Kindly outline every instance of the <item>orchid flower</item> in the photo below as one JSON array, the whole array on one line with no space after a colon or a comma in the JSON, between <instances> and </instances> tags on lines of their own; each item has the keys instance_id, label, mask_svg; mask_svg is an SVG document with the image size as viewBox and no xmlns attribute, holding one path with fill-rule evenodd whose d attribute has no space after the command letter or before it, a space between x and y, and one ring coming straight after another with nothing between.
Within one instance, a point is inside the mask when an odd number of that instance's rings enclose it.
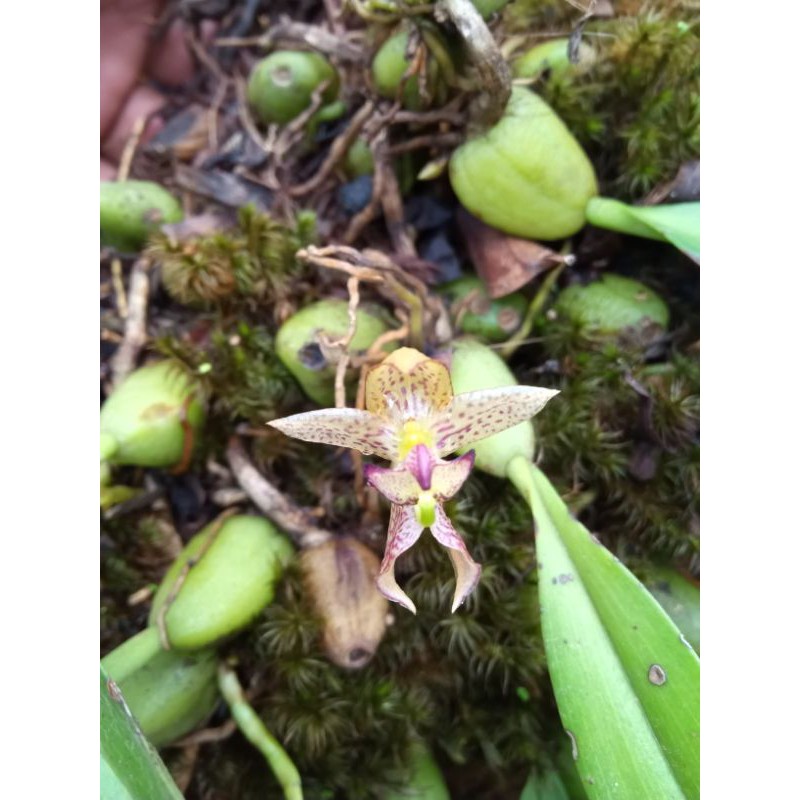
<instances>
[{"instance_id":1,"label":"orchid flower","mask_svg":"<svg viewBox=\"0 0 800 800\"><path fill-rule=\"evenodd\" d=\"M445 457L471 444L511 427L538 413L557 391L537 387L513 386L476 391L454 396L447 366L411 348L398 349L367 374L365 410L348 408L316 410L291 416L268 423L287 435L306 441L352 448L366 455L376 454L392 463L392 469L366 466L366 480L392 503L386 550L377 581L378 589L389 599L415 611L414 603L401 591L393 575L396 558L412 546L426 528L449 552L456 574L455 610L475 587L480 576L480 566L472 560L463 541L444 512L443 503L453 497L469 475L474 459L474 452L448 462Z\"/></svg>"}]
</instances>

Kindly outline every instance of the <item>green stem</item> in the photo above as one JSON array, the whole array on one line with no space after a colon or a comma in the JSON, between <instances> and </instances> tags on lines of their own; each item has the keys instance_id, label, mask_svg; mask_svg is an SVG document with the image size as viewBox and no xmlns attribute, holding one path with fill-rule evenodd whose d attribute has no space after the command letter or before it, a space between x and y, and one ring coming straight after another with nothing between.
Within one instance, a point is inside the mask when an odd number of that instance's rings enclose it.
<instances>
[{"instance_id":1,"label":"green stem","mask_svg":"<svg viewBox=\"0 0 800 800\"><path fill-rule=\"evenodd\" d=\"M423 28L420 31L423 40L441 69L444 79L448 86L457 87L461 87L462 85L450 55L446 48L434 33Z\"/></svg>"},{"instance_id":2,"label":"green stem","mask_svg":"<svg viewBox=\"0 0 800 800\"><path fill-rule=\"evenodd\" d=\"M220 663L218 671L218 682L220 691L223 696L240 731L265 757L273 773L281 785L286 800L303 800L303 795L300 774L287 753L266 727L247 701L235 672L225 665Z\"/></svg>"},{"instance_id":3,"label":"green stem","mask_svg":"<svg viewBox=\"0 0 800 800\"><path fill-rule=\"evenodd\" d=\"M567 265L566 260L551 270L543 282L530 304L524 320L520 327L512 337L508 339L499 352L503 359L508 360L529 335L538 316L546 303L553 288L561 273Z\"/></svg>"},{"instance_id":4,"label":"green stem","mask_svg":"<svg viewBox=\"0 0 800 800\"><path fill-rule=\"evenodd\" d=\"M531 474L531 462L523 455L518 455L513 457L506 467L506 474L509 480L532 507L533 506L534 490Z\"/></svg>"},{"instance_id":5,"label":"green stem","mask_svg":"<svg viewBox=\"0 0 800 800\"><path fill-rule=\"evenodd\" d=\"M157 631L153 627L148 627L123 643L109 653L102 659L101 664L117 683L122 683L131 675L153 659L161 650Z\"/></svg>"},{"instance_id":6,"label":"green stem","mask_svg":"<svg viewBox=\"0 0 800 800\"><path fill-rule=\"evenodd\" d=\"M425 342L424 329L423 304L421 298L408 289L390 275L385 279L399 299L409 307L409 343L413 347L423 351Z\"/></svg>"},{"instance_id":7,"label":"green stem","mask_svg":"<svg viewBox=\"0 0 800 800\"><path fill-rule=\"evenodd\" d=\"M586 209L586 217L588 222L595 226L619 232L665 242L665 239L660 233L649 226L639 221L630 213L629 208L625 203L610 198L594 197L588 203Z\"/></svg>"}]
</instances>

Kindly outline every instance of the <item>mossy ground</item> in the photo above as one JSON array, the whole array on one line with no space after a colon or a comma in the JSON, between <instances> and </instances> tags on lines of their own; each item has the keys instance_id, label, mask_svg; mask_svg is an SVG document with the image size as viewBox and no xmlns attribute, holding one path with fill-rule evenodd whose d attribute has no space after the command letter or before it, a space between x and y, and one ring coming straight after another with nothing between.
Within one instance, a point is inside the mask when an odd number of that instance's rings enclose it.
<instances>
[{"instance_id":1,"label":"mossy ground","mask_svg":"<svg viewBox=\"0 0 800 800\"><path fill-rule=\"evenodd\" d=\"M538 624L535 559L530 511L504 481L475 473L447 510L484 571L478 591L455 616L449 612L454 576L449 560L428 535L398 562L398 575L419 609L416 616L393 606L392 622L374 660L362 671L346 672L328 662L320 642L320 625L295 564L284 576L276 598L249 630L224 646L223 655L236 659L242 684L253 692L252 704L298 765L307 798L377 799L388 786L403 785L410 747L419 736L430 743L455 798L517 798L531 765L545 762L562 744L563 737L548 678ZM363 526L353 487L354 463L347 453L292 441L264 428L267 420L311 407L272 348L277 328L290 313L319 298L346 297L343 282L296 262L294 252L313 238L308 217L292 213L269 216L248 208L226 228L185 247L155 236L149 250L173 268L150 299L152 351L178 358L200 376L211 399L205 434L189 472L178 477L158 470L121 470L116 479L152 493L153 503L102 522L101 646L105 653L145 625L149 602L128 603L130 596L160 579L179 545L222 511L214 491L233 484L225 472L224 448L234 430L246 437L255 466L298 504L320 509L326 527L360 537L380 554L383 538ZM563 282L591 279L599 265L641 279L665 298L673 315L669 333L652 340L604 341L562 319L541 319L530 343L521 346L510 363L520 382L559 388L562 393L536 420L542 467L588 525L620 557L638 569L663 560L699 575L699 377L698 280L695 266L663 244L615 239L612 245L588 231L574 242L579 261ZM616 4L617 18L589 23L585 38L601 54L596 68L582 75L546 78L537 88L553 104L590 154L605 191L624 199L640 198L697 153L698 18L693 4L665 2ZM186 797L201 800L236 800L277 795L279 791L261 756L236 734L201 748ZM567 2L519 0L507 7L497 31L566 32L580 14ZM454 200L439 183L416 191L447 207ZM326 239L325 200L317 203L317 241ZM379 294L362 285L362 300L387 303ZM373 229L359 244L383 244ZM226 719L221 709L212 725Z\"/></svg>"}]
</instances>

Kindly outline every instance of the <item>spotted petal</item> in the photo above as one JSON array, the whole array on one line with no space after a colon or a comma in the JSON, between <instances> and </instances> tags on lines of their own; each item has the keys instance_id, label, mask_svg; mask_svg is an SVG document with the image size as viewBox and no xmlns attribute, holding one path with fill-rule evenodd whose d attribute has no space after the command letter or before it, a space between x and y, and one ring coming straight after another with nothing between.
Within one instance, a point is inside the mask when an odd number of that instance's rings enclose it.
<instances>
[{"instance_id":1,"label":"spotted petal","mask_svg":"<svg viewBox=\"0 0 800 800\"><path fill-rule=\"evenodd\" d=\"M416 519L413 506L406 506L392 505L391 510L387 542L384 557L376 581L376 585L381 594L391 601L399 603L412 612L416 614L416 607L409 597L405 594L396 582L394 571L396 559L404 552L414 545L423 531L423 527Z\"/></svg>"},{"instance_id":2,"label":"spotted petal","mask_svg":"<svg viewBox=\"0 0 800 800\"><path fill-rule=\"evenodd\" d=\"M417 503L422 492L431 491L436 501L441 502L451 499L459 490L469 475L474 463L475 455L473 451L450 461L435 461L429 449L423 445L416 445L398 467L391 469L369 464L364 466L364 473L367 483L376 489L393 504L402 505L412 505Z\"/></svg>"},{"instance_id":3,"label":"spotted petal","mask_svg":"<svg viewBox=\"0 0 800 800\"><path fill-rule=\"evenodd\" d=\"M444 511L440 503L435 510L435 522L431 528L431 532L438 542L447 548L456 574L456 587L451 611L455 612L477 585L481 574L481 566L472 559L463 540L454 527Z\"/></svg>"},{"instance_id":4,"label":"spotted petal","mask_svg":"<svg viewBox=\"0 0 800 800\"><path fill-rule=\"evenodd\" d=\"M437 416L428 423L434 434L434 441L439 456L443 457L457 450L514 426L537 414L558 391L539 387L521 386L510 386L469 392L455 396L451 408Z\"/></svg>"},{"instance_id":5,"label":"spotted petal","mask_svg":"<svg viewBox=\"0 0 800 800\"><path fill-rule=\"evenodd\" d=\"M349 408L340 409L325 409L302 413L271 421L269 425L276 428L287 435L304 441L351 448L367 455L375 454L382 458L392 461L398 458L398 436L396 427L366 411Z\"/></svg>"},{"instance_id":6,"label":"spotted petal","mask_svg":"<svg viewBox=\"0 0 800 800\"><path fill-rule=\"evenodd\" d=\"M364 476L368 484L374 488L393 504L398 505L415 505L420 497L421 488L418 481L412 472L405 468L390 469L370 464L364 466Z\"/></svg>"},{"instance_id":7,"label":"spotted petal","mask_svg":"<svg viewBox=\"0 0 800 800\"><path fill-rule=\"evenodd\" d=\"M442 502L450 499L457 493L468 477L473 467L475 459L475 451L471 450L464 455L450 461L442 462L434 466L431 487L433 494L437 501Z\"/></svg>"},{"instance_id":8,"label":"spotted petal","mask_svg":"<svg viewBox=\"0 0 800 800\"><path fill-rule=\"evenodd\" d=\"M365 403L367 409L378 416L396 420L417 419L429 416L448 407L453 395L449 372L445 365L410 348L401 348L371 370L367 375Z\"/></svg>"}]
</instances>

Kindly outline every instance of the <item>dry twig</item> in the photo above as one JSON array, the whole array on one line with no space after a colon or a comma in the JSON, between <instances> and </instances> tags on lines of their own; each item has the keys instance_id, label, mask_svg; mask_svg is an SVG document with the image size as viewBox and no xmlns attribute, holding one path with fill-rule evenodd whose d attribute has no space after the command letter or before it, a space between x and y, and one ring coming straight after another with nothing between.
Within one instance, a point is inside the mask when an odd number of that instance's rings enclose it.
<instances>
[{"instance_id":1,"label":"dry twig","mask_svg":"<svg viewBox=\"0 0 800 800\"><path fill-rule=\"evenodd\" d=\"M318 187L331 173L336 166L347 153L350 147L356 139L367 121L374 111L376 105L371 101L367 101L352 118L346 129L336 138L331 146L327 157L315 175L303 183L289 188L289 194L295 197L302 196L309 193Z\"/></svg>"},{"instance_id":2,"label":"dry twig","mask_svg":"<svg viewBox=\"0 0 800 800\"><path fill-rule=\"evenodd\" d=\"M314 525L308 512L294 504L266 480L251 462L237 436L232 436L229 441L226 451L227 460L239 484L253 502L268 517L292 537L300 548L314 547L327 541L332 537L331 533Z\"/></svg>"},{"instance_id":3,"label":"dry twig","mask_svg":"<svg viewBox=\"0 0 800 800\"><path fill-rule=\"evenodd\" d=\"M125 321L124 339L111 360L112 376L112 385L117 386L134 368L140 352L146 341L146 329L149 286L148 272L150 264L146 258L140 258L134 263L130 274L128 298L128 314Z\"/></svg>"}]
</instances>

